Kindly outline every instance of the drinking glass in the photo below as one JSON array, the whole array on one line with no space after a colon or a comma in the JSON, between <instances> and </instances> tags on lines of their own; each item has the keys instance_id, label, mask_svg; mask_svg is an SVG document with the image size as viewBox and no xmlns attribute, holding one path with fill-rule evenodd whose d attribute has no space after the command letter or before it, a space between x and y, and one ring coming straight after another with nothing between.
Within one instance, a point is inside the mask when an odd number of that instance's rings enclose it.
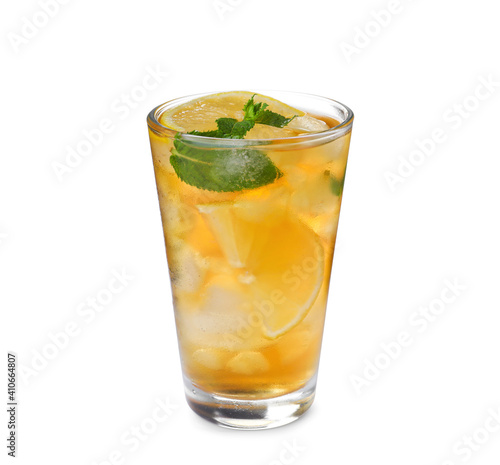
<instances>
[{"instance_id":1,"label":"drinking glass","mask_svg":"<svg viewBox=\"0 0 500 465\"><path fill-rule=\"evenodd\" d=\"M224 139L181 134L160 123L162 113L209 94L203 94L175 99L154 108L147 117L173 297L173 304L187 400L191 408L202 417L223 426L244 429L271 428L289 423L300 417L313 404L333 255L340 210L353 117L352 111L344 105L328 98L299 93L262 91L266 94L328 123L330 130L274 139ZM271 165L274 170L267 184L252 188L243 188L236 182L232 189L208 190L182 181L197 176L216 184L230 172L233 179L244 179L247 187ZM186 150L181 157L176 149L178 141L198 155L195 161Z\"/></svg>"}]
</instances>

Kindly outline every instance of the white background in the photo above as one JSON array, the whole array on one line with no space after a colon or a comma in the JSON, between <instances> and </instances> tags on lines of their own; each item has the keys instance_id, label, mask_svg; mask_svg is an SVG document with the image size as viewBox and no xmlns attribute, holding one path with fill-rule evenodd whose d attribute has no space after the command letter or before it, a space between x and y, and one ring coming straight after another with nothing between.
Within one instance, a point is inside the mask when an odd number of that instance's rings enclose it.
<instances>
[{"instance_id":1,"label":"white background","mask_svg":"<svg viewBox=\"0 0 500 465\"><path fill-rule=\"evenodd\" d=\"M19 371L18 463L59 465L200 463L232 465L337 463L341 464L440 465L500 463L500 435L495 418L500 408L499 225L500 180L500 83L498 10L494 1L418 0L323 1L213 0L69 1L47 16L36 0L4 2L0 21L1 41L0 292L2 357L15 350L23 368ZM262 88L302 91L335 98L354 109L355 119L333 274L316 402L308 415L292 425L271 431L243 432L220 429L195 416L184 401L161 226L145 118L150 108L171 98L206 91ZM132 278L100 313L83 316L77 312L83 302L106 289L114 271L123 270ZM69 147L84 147L85 133L107 122L113 128L58 180L53 162L65 164ZM412 341L388 362L380 344L397 340L402 331ZM150 420L158 404L166 401L177 406L155 423ZM416 143L437 133L440 142L426 143L428 156L418 156ZM128 442L134 427L147 430L142 441ZM446 279L463 287L452 300ZM285 452L285 440L301 449L295 456ZM8 434L2 406L1 443ZM147 76L152 68L161 70L156 82ZM387 176L397 179L398 169L404 174L392 188ZM59 337L61 348L55 350L50 338ZM372 362L387 368L364 370ZM69 323L73 336L61 335ZM428 312L428 319L425 326L419 312ZM146 77L149 90L139 89ZM480 87L481 80L498 83ZM438 301L443 291L448 303ZM2 444L2 464L7 451Z\"/></svg>"}]
</instances>

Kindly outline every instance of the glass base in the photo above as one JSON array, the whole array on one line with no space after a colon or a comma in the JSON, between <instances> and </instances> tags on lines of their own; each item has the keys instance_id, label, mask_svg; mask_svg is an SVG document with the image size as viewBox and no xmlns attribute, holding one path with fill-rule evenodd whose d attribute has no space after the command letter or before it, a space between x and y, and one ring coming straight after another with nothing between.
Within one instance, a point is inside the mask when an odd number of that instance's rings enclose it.
<instances>
[{"instance_id":1,"label":"glass base","mask_svg":"<svg viewBox=\"0 0 500 465\"><path fill-rule=\"evenodd\" d=\"M247 430L268 429L286 425L300 418L309 408L312 404L315 396L316 380L316 375L303 388L288 394L273 398L244 400L226 397L204 391L191 383L189 379L184 379L187 402L193 411L205 419L223 427Z\"/></svg>"}]
</instances>

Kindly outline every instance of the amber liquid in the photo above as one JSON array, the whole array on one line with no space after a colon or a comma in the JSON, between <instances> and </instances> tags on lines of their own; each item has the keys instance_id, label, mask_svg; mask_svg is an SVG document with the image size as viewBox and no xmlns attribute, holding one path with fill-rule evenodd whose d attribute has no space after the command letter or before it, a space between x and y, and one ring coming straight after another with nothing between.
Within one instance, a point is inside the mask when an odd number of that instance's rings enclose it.
<instances>
[{"instance_id":1,"label":"amber liquid","mask_svg":"<svg viewBox=\"0 0 500 465\"><path fill-rule=\"evenodd\" d=\"M269 398L297 390L315 375L318 365L333 254L341 202L338 184L344 179L350 137L350 133L325 144L293 150L284 150L272 145L265 147L265 152L284 175L273 183L256 189L238 192L213 192L196 188L180 181L169 162L172 140L150 133L156 180L160 203L171 280L178 337L183 370L192 383L206 391L237 398ZM332 127L339 123L329 118L321 118Z\"/></svg>"}]
</instances>

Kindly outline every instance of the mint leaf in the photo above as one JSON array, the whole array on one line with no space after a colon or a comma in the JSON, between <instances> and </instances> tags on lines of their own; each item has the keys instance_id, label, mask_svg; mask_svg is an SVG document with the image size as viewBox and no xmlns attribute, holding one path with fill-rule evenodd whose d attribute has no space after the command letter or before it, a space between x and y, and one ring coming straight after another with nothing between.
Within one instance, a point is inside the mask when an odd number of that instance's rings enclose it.
<instances>
[{"instance_id":1,"label":"mint leaf","mask_svg":"<svg viewBox=\"0 0 500 465\"><path fill-rule=\"evenodd\" d=\"M231 134L233 127L237 121L236 119L232 118L220 118L216 120L218 129L209 131L205 131L203 132L194 130L187 133L189 134L208 137L224 138Z\"/></svg>"},{"instance_id":2,"label":"mint leaf","mask_svg":"<svg viewBox=\"0 0 500 465\"><path fill-rule=\"evenodd\" d=\"M256 94L255 94L244 104L243 110L245 114L244 119L256 121L255 120L261 112L263 112L268 105L267 103L254 103L254 98Z\"/></svg>"},{"instance_id":3,"label":"mint leaf","mask_svg":"<svg viewBox=\"0 0 500 465\"><path fill-rule=\"evenodd\" d=\"M195 130L188 133L190 134L208 137L242 139L246 134L255 124L253 121L245 120L241 121L231 118L220 118L216 120L218 129L216 130L201 132Z\"/></svg>"},{"instance_id":4,"label":"mint leaf","mask_svg":"<svg viewBox=\"0 0 500 465\"><path fill-rule=\"evenodd\" d=\"M246 103L243 109L245 113L244 119L252 121L256 123L282 128L291 122L297 115L290 118L287 118L277 113L266 109L269 105L266 103L254 103L254 98L256 94L254 94Z\"/></svg>"},{"instance_id":5,"label":"mint leaf","mask_svg":"<svg viewBox=\"0 0 500 465\"><path fill-rule=\"evenodd\" d=\"M336 177L330 174L330 188L333 194L340 197L342 195L345 178L345 176L340 180Z\"/></svg>"},{"instance_id":6,"label":"mint leaf","mask_svg":"<svg viewBox=\"0 0 500 465\"><path fill-rule=\"evenodd\" d=\"M282 176L281 172L274 164L268 156L258 150L241 148L241 149L228 148L210 149L189 145L182 141L181 136L177 135L174 140L174 147L170 158L170 162L179 178L186 183L201 189L219 192L231 192L257 188L271 183Z\"/></svg>"},{"instance_id":7,"label":"mint leaf","mask_svg":"<svg viewBox=\"0 0 500 465\"><path fill-rule=\"evenodd\" d=\"M263 124L276 127L282 128L292 121L297 115L290 118L286 118L278 113L273 112L269 110L265 110L260 113L255 121L257 123Z\"/></svg>"},{"instance_id":8,"label":"mint leaf","mask_svg":"<svg viewBox=\"0 0 500 465\"><path fill-rule=\"evenodd\" d=\"M196 130L194 130L187 133L189 134L201 136L210 137L220 137L220 131L218 130L214 130L201 132Z\"/></svg>"},{"instance_id":9,"label":"mint leaf","mask_svg":"<svg viewBox=\"0 0 500 465\"><path fill-rule=\"evenodd\" d=\"M232 131L234 126L237 122L237 120L233 118L220 118L216 120L216 121L220 135L217 137L223 137L227 135L231 134Z\"/></svg>"},{"instance_id":10,"label":"mint leaf","mask_svg":"<svg viewBox=\"0 0 500 465\"><path fill-rule=\"evenodd\" d=\"M247 132L254 127L255 123L256 122L248 120L244 120L240 122L236 122L233 127L230 135L223 137L227 137L235 139L243 139Z\"/></svg>"}]
</instances>

